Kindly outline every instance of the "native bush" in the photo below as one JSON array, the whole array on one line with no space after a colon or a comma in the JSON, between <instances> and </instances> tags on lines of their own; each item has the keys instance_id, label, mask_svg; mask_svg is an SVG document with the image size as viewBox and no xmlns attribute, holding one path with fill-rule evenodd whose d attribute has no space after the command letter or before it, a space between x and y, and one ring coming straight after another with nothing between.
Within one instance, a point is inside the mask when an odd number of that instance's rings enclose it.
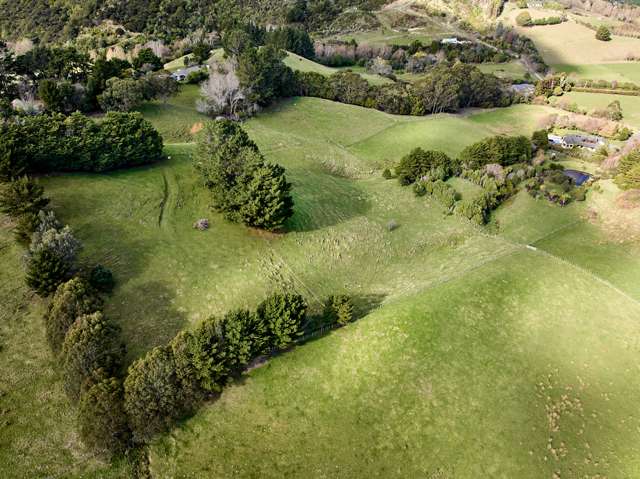
<instances>
[{"instance_id":1,"label":"native bush","mask_svg":"<svg viewBox=\"0 0 640 479\"><path fill-rule=\"evenodd\" d=\"M120 330L100 312L78 317L68 330L62 348L62 363L65 391L72 400L77 401L83 388L97 377L104 375L111 377L118 375L122 366L125 349L120 337Z\"/></svg>"},{"instance_id":2,"label":"native bush","mask_svg":"<svg viewBox=\"0 0 640 479\"><path fill-rule=\"evenodd\" d=\"M302 296L295 294L282 294L278 293L270 296L260 304L257 310L257 314L266 327L268 340L267 346L271 349L283 350L293 344L302 334L307 308L307 304Z\"/></svg>"},{"instance_id":3,"label":"native bush","mask_svg":"<svg viewBox=\"0 0 640 479\"><path fill-rule=\"evenodd\" d=\"M122 383L119 379L111 377L97 382L81 395L78 414L79 430L80 436L85 445L109 457L123 454L129 445L131 435L124 406L124 395Z\"/></svg>"},{"instance_id":4,"label":"native bush","mask_svg":"<svg viewBox=\"0 0 640 479\"><path fill-rule=\"evenodd\" d=\"M141 443L147 442L156 434L165 430L169 427L178 419L184 416L188 410L185 394L178 377L175 359L171 347L157 347L149 353L136 361L129 367L128 374L124 382L125 408L133 435L134 441Z\"/></svg>"},{"instance_id":5,"label":"native bush","mask_svg":"<svg viewBox=\"0 0 640 479\"><path fill-rule=\"evenodd\" d=\"M102 300L95 294L94 290L90 287L81 279L75 278L67 282L62 284L57 288L45 314L44 319L47 341L52 351L56 354L60 352L66 333L78 317L94 313L98 311L102 308Z\"/></svg>"}]
</instances>

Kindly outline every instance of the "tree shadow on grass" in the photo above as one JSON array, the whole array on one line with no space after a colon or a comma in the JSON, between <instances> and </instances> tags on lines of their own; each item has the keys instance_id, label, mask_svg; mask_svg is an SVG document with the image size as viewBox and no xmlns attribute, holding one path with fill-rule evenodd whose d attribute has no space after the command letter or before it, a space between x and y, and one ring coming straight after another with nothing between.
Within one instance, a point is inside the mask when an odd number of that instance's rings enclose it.
<instances>
[{"instance_id":1,"label":"tree shadow on grass","mask_svg":"<svg viewBox=\"0 0 640 479\"><path fill-rule=\"evenodd\" d=\"M155 347L165 345L188 324L188 319L185 313L177 309L174 304L175 292L160 281L149 281L133 286L129 285L116 293L107 303L107 313L120 325L127 348L127 364L131 362Z\"/></svg>"},{"instance_id":2,"label":"tree shadow on grass","mask_svg":"<svg viewBox=\"0 0 640 479\"><path fill-rule=\"evenodd\" d=\"M351 218L364 215L369 211L371 204L367 194L361 189L356 180L331 176L324 174L311 174L307 177L296 177L292 183L292 193L294 201L294 214L287 222L285 226L286 231L297 232L308 232L339 224Z\"/></svg>"}]
</instances>

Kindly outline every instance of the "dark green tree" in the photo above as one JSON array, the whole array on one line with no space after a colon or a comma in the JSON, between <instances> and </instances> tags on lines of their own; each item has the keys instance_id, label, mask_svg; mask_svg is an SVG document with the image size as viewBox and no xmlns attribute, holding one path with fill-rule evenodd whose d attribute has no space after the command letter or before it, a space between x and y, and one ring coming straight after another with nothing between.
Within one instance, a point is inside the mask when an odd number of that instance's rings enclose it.
<instances>
[{"instance_id":1,"label":"dark green tree","mask_svg":"<svg viewBox=\"0 0 640 479\"><path fill-rule=\"evenodd\" d=\"M61 351L63 342L67 332L76 319L81 316L93 314L101 309L103 304L101 299L96 295L94 290L81 279L75 278L62 284L57 288L45 314L44 319L47 341L52 351L57 354Z\"/></svg>"},{"instance_id":2,"label":"dark green tree","mask_svg":"<svg viewBox=\"0 0 640 479\"><path fill-rule=\"evenodd\" d=\"M424 176L426 176L438 169L443 172L439 175L446 177L438 179L447 179L452 173L454 169L454 161L444 153L439 151L426 151L420 148L416 148L407 155L403 157L396 168L396 172L400 184L404 186L409 185Z\"/></svg>"},{"instance_id":3,"label":"dark green tree","mask_svg":"<svg viewBox=\"0 0 640 479\"><path fill-rule=\"evenodd\" d=\"M118 376L123 363L125 348L120 337L120 329L110 321L100 311L95 313L78 317L67 332L62 349L62 356L63 376L65 391L73 401L79 400L81 391L97 377L104 375L108 377Z\"/></svg>"},{"instance_id":4,"label":"dark green tree","mask_svg":"<svg viewBox=\"0 0 640 479\"><path fill-rule=\"evenodd\" d=\"M547 130L538 130L533 133L532 138L532 144L538 149L543 150L547 150L549 147L548 133Z\"/></svg>"},{"instance_id":5,"label":"dark green tree","mask_svg":"<svg viewBox=\"0 0 640 479\"><path fill-rule=\"evenodd\" d=\"M82 394L79 406L79 431L82 441L90 448L103 454L108 458L123 454L129 446L131 435L124 406L124 395L122 383L119 379L113 377L99 381Z\"/></svg>"},{"instance_id":6,"label":"dark green tree","mask_svg":"<svg viewBox=\"0 0 640 479\"><path fill-rule=\"evenodd\" d=\"M138 70L142 69L147 66L153 71L159 70L163 68L163 63L161 59L149 48L145 48L139 51L137 57L133 61L133 66Z\"/></svg>"},{"instance_id":7,"label":"dark green tree","mask_svg":"<svg viewBox=\"0 0 640 479\"><path fill-rule=\"evenodd\" d=\"M0 187L0 212L4 213L14 218L18 218L26 214L36 214L43 209L49 204L49 199L44 196L44 188L34 180L26 176L22 176Z\"/></svg>"},{"instance_id":8,"label":"dark green tree","mask_svg":"<svg viewBox=\"0 0 640 479\"><path fill-rule=\"evenodd\" d=\"M601 25L598 29L596 33L596 39L607 42L607 41L611 41L612 38L611 33L608 27L604 25Z\"/></svg>"},{"instance_id":9,"label":"dark green tree","mask_svg":"<svg viewBox=\"0 0 640 479\"><path fill-rule=\"evenodd\" d=\"M253 153L257 158L249 163L247 170L240 181L236 201L239 206L238 213L241 222L249 226L270 231L283 229L285 223L293 214L293 200L290 193L291 189L291 184L287 182L284 168L278 165L263 162L261 155Z\"/></svg>"},{"instance_id":10,"label":"dark green tree","mask_svg":"<svg viewBox=\"0 0 640 479\"><path fill-rule=\"evenodd\" d=\"M27 285L37 293L40 297L45 297L53 293L59 285L68 280L71 274L71 265L51 248L43 248L38 251L29 257L25 281Z\"/></svg>"},{"instance_id":11,"label":"dark green tree","mask_svg":"<svg viewBox=\"0 0 640 479\"><path fill-rule=\"evenodd\" d=\"M130 367L124 383L125 397L125 408L133 435L134 441L138 443L144 443L150 440L154 435L167 429L177 420L184 416L188 410L188 404L177 373L176 363L171 347L157 347L142 358L134 362Z\"/></svg>"},{"instance_id":12,"label":"dark green tree","mask_svg":"<svg viewBox=\"0 0 640 479\"><path fill-rule=\"evenodd\" d=\"M337 295L335 296L330 296L325 303L324 313L325 319L329 325L335 325L344 326L347 324L353 322L355 318L354 316L353 305L351 297L346 295Z\"/></svg>"},{"instance_id":13,"label":"dark green tree","mask_svg":"<svg viewBox=\"0 0 640 479\"><path fill-rule=\"evenodd\" d=\"M257 313L264 323L266 327L269 340L268 346L273 349L283 350L290 346L302 335L307 309L307 305L302 296L295 294L282 294L278 293L270 296L260 304L257 309Z\"/></svg>"}]
</instances>

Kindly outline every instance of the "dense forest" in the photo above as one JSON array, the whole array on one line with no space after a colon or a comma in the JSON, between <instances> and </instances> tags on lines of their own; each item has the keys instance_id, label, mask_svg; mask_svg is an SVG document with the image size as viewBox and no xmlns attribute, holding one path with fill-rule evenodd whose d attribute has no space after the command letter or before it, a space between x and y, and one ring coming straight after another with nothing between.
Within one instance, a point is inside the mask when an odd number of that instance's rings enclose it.
<instances>
[{"instance_id":1,"label":"dense forest","mask_svg":"<svg viewBox=\"0 0 640 479\"><path fill-rule=\"evenodd\" d=\"M95 0L0 0L0 37L11 39L23 37L35 37L42 41L58 41L73 38L84 27L94 26L105 20L111 20L131 31L149 33L167 39L187 36L198 28L215 29L220 21L225 21L238 16L261 23L281 23L287 21L305 24L312 29L323 29L333 22L348 9L354 7L365 16L383 4L385 0L296 0L285 2L274 0L115 0L107 2L99 2Z\"/></svg>"}]
</instances>

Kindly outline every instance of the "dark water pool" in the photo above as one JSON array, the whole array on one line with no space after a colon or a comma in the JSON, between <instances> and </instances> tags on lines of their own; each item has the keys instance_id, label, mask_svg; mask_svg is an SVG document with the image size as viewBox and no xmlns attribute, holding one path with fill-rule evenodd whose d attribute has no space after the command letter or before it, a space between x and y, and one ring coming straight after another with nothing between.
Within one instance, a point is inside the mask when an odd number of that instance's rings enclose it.
<instances>
[{"instance_id":1,"label":"dark water pool","mask_svg":"<svg viewBox=\"0 0 640 479\"><path fill-rule=\"evenodd\" d=\"M573 179L576 185L579 186L583 185L591 176L587 173L581 171L575 170L567 169L563 171L564 175L569 177Z\"/></svg>"}]
</instances>

